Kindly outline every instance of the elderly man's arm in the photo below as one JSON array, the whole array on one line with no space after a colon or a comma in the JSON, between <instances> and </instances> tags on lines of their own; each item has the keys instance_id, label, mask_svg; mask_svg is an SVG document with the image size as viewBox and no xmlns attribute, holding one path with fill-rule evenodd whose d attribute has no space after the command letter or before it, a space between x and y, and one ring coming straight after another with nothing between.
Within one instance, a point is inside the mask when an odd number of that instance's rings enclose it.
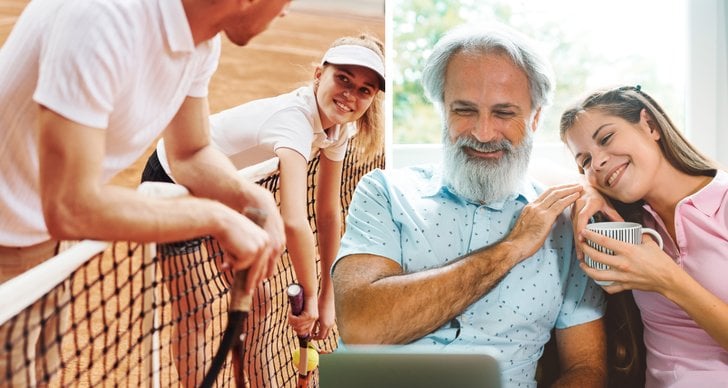
<instances>
[{"instance_id":1,"label":"elderly man's arm","mask_svg":"<svg viewBox=\"0 0 728 388\"><path fill-rule=\"evenodd\" d=\"M556 329L556 338L560 364L562 372L560 378L554 383L552 387L606 387L607 368L606 363L606 337L602 318L593 321L563 329Z\"/></svg>"},{"instance_id":2,"label":"elderly man's arm","mask_svg":"<svg viewBox=\"0 0 728 388\"><path fill-rule=\"evenodd\" d=\"M384 257L366 254L346 256L336 266L333 276L338 327L343 340L350 344L404 344L419 338L443 325L493 288L512 266L520 260L513 249L509 249L506 244L500 244L461 259L452 264L426 271L404 274L398 263Z\"/></svg>"},{"instance_id":3,"label":"elderly man's arm","mask_svg":"<svg viewBox=\"0 0 728 388\"><path fill-rule=\"evenodd\" d=\"M508 236L500 242L473 252L448 265L419 272L405 274L399 264L387 258L366 254L355 254L343 258L336 264L333 274L338 327L343 340L350 344L401 344L410 342L423 336L441 326L492 289L511 268L540 249L559 214L577 198L581 190L580 185L569 185L549 189L533 202L526 206Z\"/></svg>"}]
</instances>

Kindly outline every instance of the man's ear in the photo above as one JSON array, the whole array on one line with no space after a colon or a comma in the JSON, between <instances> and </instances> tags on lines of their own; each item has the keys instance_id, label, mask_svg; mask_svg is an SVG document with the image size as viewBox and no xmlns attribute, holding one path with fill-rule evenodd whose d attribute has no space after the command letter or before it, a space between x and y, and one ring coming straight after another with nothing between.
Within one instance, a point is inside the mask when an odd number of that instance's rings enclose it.
<instances>
[{"instance_id":1,"label":"man's ear","mask_svg":"<svg viewBox=\"0 0 728 388\"><path fill-rule=\"evenodd\" d=\"M533 117L531 124L531 131L534 132L538 129L538 125L540 120L540 116L542 108L540 106L536 111Z\"/></svg>"}]
</instances>

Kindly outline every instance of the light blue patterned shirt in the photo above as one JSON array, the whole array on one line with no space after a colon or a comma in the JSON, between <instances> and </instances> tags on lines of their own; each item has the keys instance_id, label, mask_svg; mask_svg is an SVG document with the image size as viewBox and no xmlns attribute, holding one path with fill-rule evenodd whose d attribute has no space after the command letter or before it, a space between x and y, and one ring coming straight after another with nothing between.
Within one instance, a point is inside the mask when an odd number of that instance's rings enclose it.
<instances>
[{"instance_id":1,"label":"light blue patterned shirt","mask_svg":"<svg viewBox=\"0 0 728 388\"><path fill-rule=\"evenodd\" d=\"M372 254L392 259L401 265L406 274L442 266L477 249L497 243L509 233L525 205L536 198L543 190L531 182L505 201L483 205L463 199L443 185L439 168L434 166L420 166L393 170L376 170L364 176L356 188L346 221L346 230L336 261L350 254ZM605 301L602 290L578 268L573 248L572 228L567 216L562 215L556 221L544 245L536 254L512 268L497 286L446 325L413 343L438 347L444 351L459 346L471 347L478 346L491 348L501 367L504 387L536 387L535 372L537 363L554 327L561 329L595 320L604 315Z\"/></svg>"}]
</instances>

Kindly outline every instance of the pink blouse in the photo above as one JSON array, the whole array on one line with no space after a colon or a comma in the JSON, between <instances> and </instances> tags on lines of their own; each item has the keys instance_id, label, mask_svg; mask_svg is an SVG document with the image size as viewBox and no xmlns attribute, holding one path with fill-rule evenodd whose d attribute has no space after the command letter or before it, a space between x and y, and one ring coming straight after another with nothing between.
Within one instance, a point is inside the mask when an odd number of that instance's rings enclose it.
<instances>
[{"instance_id":1,"label":"pink blouse","mask_svg":"<svg viewBox=\"0 0 728 388\"><path fill-rule=\"evenodd\" d=\"M728 386L728 352L724 349L690 318L685 311L661 295L653 292L633 291L636 302L640 309L644 326L644 339L647 351L646 387L707 387ZM647 212L644 219L644 225L658 230L664 241L664 251L691 276L709 291L728 303L728 205L728 173L719 170L711 183L696 193L681 200L676 207L675 220L676 242L667 233L664 223L649 205L643 206Z\"/></svg>"}]
</instances>

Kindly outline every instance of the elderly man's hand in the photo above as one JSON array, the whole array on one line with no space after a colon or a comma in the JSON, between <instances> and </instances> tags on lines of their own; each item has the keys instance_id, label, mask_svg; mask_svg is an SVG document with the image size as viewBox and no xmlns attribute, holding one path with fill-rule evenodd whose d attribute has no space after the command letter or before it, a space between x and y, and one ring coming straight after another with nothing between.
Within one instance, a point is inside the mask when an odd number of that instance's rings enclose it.
<instances>
[{"instance_id":1,"label":"elderly man's hand","mask_svg":"<svg viewBox=\"0 0 728 388\"><path fill-rule=\"evenodd\" d=\"M556 186L548 189L532 202L525 206L518 220L507 238L518 251L518 258L522 260L535 254L544 243L557 218L566 208L574 203L583 191L583 187L579 184L571 184Z\"/></svg>"}]
</instances>

